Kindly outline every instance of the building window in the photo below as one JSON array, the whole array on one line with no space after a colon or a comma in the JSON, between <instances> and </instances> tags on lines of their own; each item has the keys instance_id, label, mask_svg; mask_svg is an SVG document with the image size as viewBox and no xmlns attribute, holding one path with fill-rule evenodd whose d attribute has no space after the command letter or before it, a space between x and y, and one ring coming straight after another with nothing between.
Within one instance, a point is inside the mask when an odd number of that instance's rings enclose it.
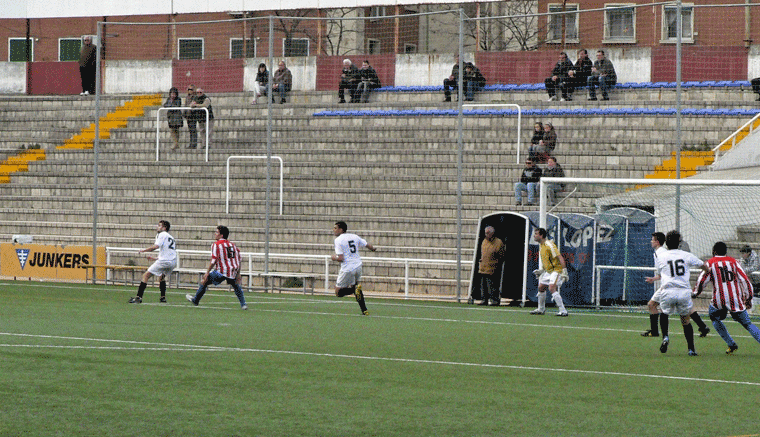
<instances>
[{"instance_id":1,"label":"building window","mask_svg":"<svg viewBox=\"0 0 760 437\"><path fill-rule=\"evenodd\" d=\"M370 21L376 21L381 18L386 16L386 7L384 6L372 6L370 9Z\"/></svg>"},{"instance_id":2,"label":"building window","mask_svg":"<svg viewBox=\"0 0 760 437\"><path fill-rule=\"evenodd\" d=\"M285 57L302 57L309 56L309 38L283 38L283 53Z\"/></svg>"},{"instance_id":3,"label":"building window","mask_svg":"<svg viewBox=\"0 0 760 437\"><path fill-rule=\"evenodd\" d=\"M59 61L79 61L80 53L81 52L82 40L79 38L60 38L59 41Z\"/></svg>"},{"instance_id":4,"label":"building window","mask_svg":"<svg viewBox=\"0 0 760 437\"><path fill-rule=\"evenodd\" d=\"M256 49L255 44L256 44L255 40L250 39L246 39L247 44L244 50L243 39L241 38L230 38L230 59L240 58L244 58L243 54L245 49L245 58L251 58L255 57Z\"/></svg>"},{"instance_id":5,"label":"building window","mask_svg":"<svg viewBox=\"0 0 760 437\"><path fill-rule=\"evenodd\" d=\"M9 51L8 62L27 62L27 42L26 38L9 38ZM30 37L29 42L30 54L29 61L34 61L34 39Z\"/></svg>"},{"instance_id":6,"label":"building window","mask_svg":"<svg viewBox=\"0 0 760 437\"><path fill-rule=\"evenodd\" d=\"M366 53L371 55L374 54L379 54L380 52L381 43L380 40L374 39L367 39L367 46Z\"/></svg>"},{"instance_id":7,"label":"building window","mask_svg":"<svg viewBox=\"0 0 760 437\"><path fill-rule=\"evenodd\" d=\"M560 4L550 4L548 7L548 12L555 15L549 15L548 32L548 42L562 42L563 17L565 21L565 42L578 42L578 4L566 4L564 8L564 14L562 14L564 7Z\"/></svg>"},{"instance_id":8,"label":"building window","mask_svg":"<svg viewBox=\"0 0 760 437\"><path fill-rule=\"evenodd\" d=\"M404 46L404 53L407 54L412 54L417 53L417 45L415 44L406 43Z\"/></svg>"},{"instance_id":9,"label":"building window","mask_svg":"<svg viewBox=\"0 0 760 437\"><path fill-rule=\"evenodd\" d=\"M604 43L636 43L636 31L635 26L636 10L631 4L605 4L604 25Z\"/></svg>"},{"instance_id":10,"label":"building window","mask_svg":"<svg viewBox=\"0 0 760 437\"><path fill-rule=\"evenodd\" d=\"M662 42L677 42L677 7L669 5L664 5L663 8L662 35ZM693 27L694 19L693 8L691 5L687 6L683 5L681 9L682 15L682 34L681 36L682 42L691 43L693 42Z\"/></svg>"},{"instance_id":11,"label":"building window","mask_svg":"<svg viewBox=\"0 0 760 437\"><path fill-rule=\"evenodd\" d=\"M179 38L178 43L178 59L181 60L200 59L204 59L204 40L201 38Z\"/></svg>"}]
</instances>

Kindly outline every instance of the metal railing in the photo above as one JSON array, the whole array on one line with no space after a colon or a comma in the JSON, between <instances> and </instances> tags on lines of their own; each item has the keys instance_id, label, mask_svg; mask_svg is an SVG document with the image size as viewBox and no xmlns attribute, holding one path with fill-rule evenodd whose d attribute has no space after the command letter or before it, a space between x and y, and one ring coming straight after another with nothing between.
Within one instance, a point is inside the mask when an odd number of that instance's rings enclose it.
<instances>
[{"instance_id":1,"label":"metal railing","mask_svg":"<svg viewBox=\"0 0 760 437\"><path fill-rule=\"evenodd\" d=\"M712 150L715 156L715 161L717 161L720 156L721 149L730 144L729 150L737 145L737 138L740 134L746 130L748 131L747 136L751 135L756 129L756 124L760 126L760 123L756 123L760 117L760 112L749 121L743 125L730 135L717 146L714 148ZM742 140L747 137L745 136L738 140L738 142Z\"/></svg>"},{"instance_id":2,"label":"metal railing","mask_svg":"<svg viewBox=\"0 0 760 437\"><path fill-rule=\"evenodd\" d=\"M404 299L412 299L410 291L412 281L433 282L430 278L412 276L412 269L414 265L444 266L456 266L457 260L405 258L362 257L363 266L370 266L380 264L389 264L403 270L403 275L397 276L385 276L381 278L398 281L399 285L403 285ZM323 274L319 274L323 281L323 288L326 293L330 290L330 279L337 277L338 263L331 261L331 255L269 253L269 258L274 259L318 262L324 266ZM256 261L264 258L265 252L241 252L243 264L247 266L241 269L241 276L247 278L249 287L260 273L271 273L255 269ZM186 267L191 259L206 262L210 255L209 251L187 250L177 250L178 260L175 271L183 272L193 272L200 269L193 269ZM111 247L106 247L106 265L113 265L114 255L127 255L134 256L138 254L139 248ZM456 298L453 283L451 296L440 295L441 299L451 299ZM468 268L472 265L472 261L462 261ZM435 298L435 295L426 295L425 298ZM334 275L330 273L331 266L335 271ZM465 281L469 284L469 280Z\"/></svg>"},{"instance_id":3,"label":"metal railing","mask_svg":"<svg viewBox=\"0 0 760 437\"><path fill-rule=\"evenodd\" d=\"M207 108L203 107L158 107L156 114L156 162L160 161L159 160L160 134L160 114L162 110L204 110L206 114L206 125L205 134L206 138L205 145L206 143L205 152L205 161L208 162L209 153L209 132L210 128L209 119L209 112Z\"/></svg>"}]
</instances>

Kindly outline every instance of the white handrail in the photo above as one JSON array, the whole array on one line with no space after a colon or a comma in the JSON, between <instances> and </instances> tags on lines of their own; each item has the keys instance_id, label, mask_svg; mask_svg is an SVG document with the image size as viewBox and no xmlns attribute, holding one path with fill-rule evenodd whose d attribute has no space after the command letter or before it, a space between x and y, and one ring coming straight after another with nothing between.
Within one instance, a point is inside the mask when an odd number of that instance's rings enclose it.
<instances>
[{"instance_id":1,"label":"white handrail","mask_svg":"<svg viewBox=\"0 0 760 437\"><path fill-rule=\"evenodd\" d=\"M229 197L230 175L230 160L235 159L267 159L267 156L263 155L257 155L255 156L231 156L227 158L226 167L226 214L229 214ZM279 193L280 215L283 215L283 160L278 156L271 156L271 158L279 160L280 166L280 189Z\"/></svg>"},{"instance_id":2,"label":"white handrail","mask_svg":"<svg viewBox=\"0 0 760 437\"><path fill-rule=\"evenodd\" d=\"M385 262L396 265L403 269L404 298L409 299L409 287L410 279L430 279L411 276L409 266L413 264L448 265L456 266L457 260L409 258L393 258L369 256L362 256L363 264L371 264L379 262ZM324 289L329 291L330 265L338 265L331 261L331 255L276 253L269 253L269 259L324 260ZM265 252L241 252L241 256L248 261L248 271L241 271L241 275L249 277L249 284L253 283L252 278L257 275L253 268L255 258L264 258ZM209 251L177 249L178 260L176 269L181 269L183 256L209 256ZM111 247L106 247L106 258L110 265L111 255L115 253L137 254L139 248ZM471 265L473 261L462 260L463 266ZM395 276L388 276L392 278L402 278ZM464 281L468 283L469 279Z\"/></svg>"},{"instance_id":3,"label":"white handrail","mask_svg":"<svg viewBox=\"0 0 760 437\"><path fill-rule=\"evenodd\" d=\"M754 122L760 118L760 112L749 121L743 125L719 144L719 145L712 149L715 156L714 160L717 161L720 155L720 150L727 142L731 141L731 147L733 148L736 144L736 138L745 128L749 127L749 135L754 131Z\"/></svg>"},{"instance_id":4,"label":"white handrail","mask_svg":"<svg viewBox=\"0 0 760 437\"><path fill-rule=\"evenodd\" d=\"M521 145L521 106L517 104L494 103L492 104L462 104L463 108L478 107L516 107L518 112L517 129L517 156L516 163L519 164L521 163L520 155Z\"/></svg>"},{"instance_id":5,"label":"white handrail","mask_svg":"<svg viewBox=\"0 0 760 437\"><path fill-rule=\"evenodd\" d=\"M159 160L160 128L160 112L163 110L197 110L204 110L206 114L206 127L205 132L206 140L205 161L208 162L209 150L209 132L210 128L209 121L209 112L207 108L203 107L159 107L156 113L156 162L160 161Z\"/></svg>"}]
</instances>

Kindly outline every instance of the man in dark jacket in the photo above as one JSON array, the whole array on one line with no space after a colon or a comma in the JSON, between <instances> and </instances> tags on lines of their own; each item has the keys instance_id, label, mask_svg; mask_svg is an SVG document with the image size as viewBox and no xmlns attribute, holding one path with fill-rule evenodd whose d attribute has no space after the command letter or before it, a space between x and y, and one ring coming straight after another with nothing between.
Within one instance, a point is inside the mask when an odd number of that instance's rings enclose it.
<instances>
[{"instance_id":1,"label":"man in dark jacket","mask_svg":"<svg viewBox=\"0 0 760 437\"><path fill-rule=\"evenodd\" d=\"M587 78L591 75L593 63L588 57L587 49L580 49L577 53L577 60L573 68L568 73L570 80L570 86L568 89L568 95L572 96L575 89L582 88L587 86Z\"/></svg>"},{"instance_id":2,"label":"man in dark jacket","mask_svg":"<svg viewBox=\"0 0 760 437\"><path fill-rule=\"evenodd\" d=\"M616 73L612 62L607 59L603 50L599 50L596 54L597 59L594 63L592 69L592 74L588 77L587 82L589 89L589 96L588 100L597 100L595 87L598 85L602 93L602 100L609 100L608 89L615 85L617 80Z\"/></svg>"},{"instance_id":3,"label":"man in dark jacket","mask_svg":"<svg viewBox=\"0 0 760 437\"><path fill-rule=\"evenodd\" d=\"M79 65L82 89L80 95L85 96L95 94L96 70L97 47L92 42L92 36L85 36L83 39L83 44L80 52Z\"/></svg>"},{"instance_id":4,"label":"man in dark jacket","mask_svg":"<svg viewBox=\"0 0 760 437\"><path fill-rule=\"evenodd\" d=\"M552 177L565 178L565 173L561 166L557 161L555 157L549 157L547 160L547 169L543 173L542 177ZM556 204L557 193L561 192L565 190L565 183L551 183L546 185L548 192L548 197L549 205L552 206Z\"/></svg>"},{"instance_id":5,"label":"man in dark jacket","mask_svg":"<svg viewBox=\"0 0 760 437\"><path fill-rule=\"evenodd\" d=\"M466 100L470 101L474 100L474 92L481 89L485 86L486 80L475 65L469 62L462 62L465 73L462 78L463 82L463 90ZM452 69L450 76L444 79L443 83L444 91L444 102L451 102L451 90L458 90L459 70L459 55L455 56L455 63Z\"/></svg>"},{"instance_id":6,"label":"man in dark jacket","mask_svg":"<svg viewBox=\"0 0 760 437\"><path fill-rule=\"evenodd\" d=\"M357 93L360 98L360 101L364 103L368 103L369 95L371 91L381 86L379 78L375 70L371 66L368 60L362 62L362 68L359 69L361 82L358 85Z\"/></svg>"},{"instance_id":7,"label":"man in dark jacket","mask_svg":"<svg viewBox=\"0 0 760 437\"><path fill-rule=\"evenodd\" d=\"M345 96L345 91L348 90L350 95L350 103L358 103L357 87L361 80L361 75L358 69L352 63L350 59L344 59L339 86L339 103L346 103Z\"/></svg>"},{"instance_id":8,"label":"man in dark jacket","mask_svg":"<svg viewBox=\"0 0 760 437\"><path fill-rule=\"evenodd\" d=\"M520 180L514 187L516 205L521 206L522 204L522 193L527 191L528 199L528 205L535 205L538 194L538 185L539 181L542 176L542 170L530 158L525 161L526 165L522 172Z\"/></svg>"},{"instance_id":9,"label":"man in dark jacket","mask_svg":"<svg viewBox=\"0 0 760 437\"><path fill-rule=\"evenodd\" d=\"M555 65L552 71L552 75L545 80L545 87L549 95L548 101L553 101L557 99L556 94L557 87L560 89L562 96L562 100L573 100L568 95L568 87L573 85L570 82L568 72L573 69L573 64L568 58L566 52L561 52L559 60Z\"/></svg>"}]
</instances>

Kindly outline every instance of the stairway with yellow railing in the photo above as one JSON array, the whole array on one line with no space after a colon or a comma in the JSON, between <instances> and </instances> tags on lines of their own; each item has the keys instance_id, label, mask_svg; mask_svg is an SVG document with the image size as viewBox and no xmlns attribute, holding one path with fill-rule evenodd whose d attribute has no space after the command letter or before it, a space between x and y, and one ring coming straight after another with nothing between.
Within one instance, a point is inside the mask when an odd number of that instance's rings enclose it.
<instances>
[{"instance_id":1,"label":"stairway with yellow railing","mask_svg":"<svg viewBox=\"0 0 760 437\"><path fill-rule=\"evenodd\" d=\"M116 108L111 112L100 118L99 123L99 139L105 139L110 138L110 133L112 129L127 127L128 119L143 116L145 112L145 108L151 106L158 106L162 104L162 97L159 93L154 95L140 95L136 96L131 100ZM81 133L74 135L72 138L65 140L64 145L55 147L58 149L88 149L93 148L95 136L95 124L93 123L88 127L82 129Z\"/></svg>"}]
</instances>

